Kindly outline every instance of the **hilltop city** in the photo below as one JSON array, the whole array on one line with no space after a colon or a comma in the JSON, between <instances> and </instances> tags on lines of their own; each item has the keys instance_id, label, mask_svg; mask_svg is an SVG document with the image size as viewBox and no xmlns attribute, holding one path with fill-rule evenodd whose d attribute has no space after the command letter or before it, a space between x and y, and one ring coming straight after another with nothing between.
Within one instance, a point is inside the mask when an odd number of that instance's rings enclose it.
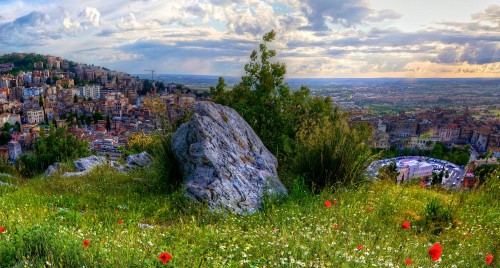
<instances>
[{"instance_id":1,"label":"hilltop city","mask_svg":"<svg viewBox=\"0 0 500 268\"><path fill-rule=\"evenodd\" d=\"M123 155L123 148L127 148L127 139L130 134L143 132L150 133L156 130L159 123L147 104L153 100L160 100L162 106L166 111L167 118L172 122L184 116L197 102L208 98L208 91L201 94L181 84L157 82L132 76L128 74L86 64L80 64L54 56L31 53L14 53L0 57L0 126L2 130L0 137L0 155L13 162L23 153L29 153L42 128L48 131L51 123L57 127L68 125L68 131L80 139L88 141L91 149L97 154L115 160L120 159ZM449 147L470 145L473 158L485 153L493 157L500 157L500 119L495 116L480 120L475 119L467 106L459 110L450 108L429 108L410 113L402 112L396 115L374 115L363 109L342 107L348 111L351 125L365 123L372 128L374 135L371 147L377 149L404 148L412 150L432 150L437 142ZM475 167L467 168L469 176ZM470 160L466 156L465 163L459 163L464 166ZM336 104L334 97L331 101Z\"/></svg>"},{"instance_id":2,"label":"hilltop city","mask_svg":"<svg viewBox=\"0 0 500 268\"><path fill-rule=\"evenodd\" d=\"M183 115L185 111L204 96L194 94L189 88L176 84L164 84L146 80L141 80L128 74L90 65L76 63L58 57L46 55L17 53L0 57L2 75L0 77L0 127L3 133L0 154L14 161L24 152L29 152L41 129L48 129L52 123L58 127L67 125L69 132L81 139L89 141L91 149L95 150L97 154L117 159L123 155L118 147L126 145L127 135L137 132L150 132L156 129L156 119L143 104L153 97L163 100L169 120L174 120Z\"/></svg>"}]
</instances>

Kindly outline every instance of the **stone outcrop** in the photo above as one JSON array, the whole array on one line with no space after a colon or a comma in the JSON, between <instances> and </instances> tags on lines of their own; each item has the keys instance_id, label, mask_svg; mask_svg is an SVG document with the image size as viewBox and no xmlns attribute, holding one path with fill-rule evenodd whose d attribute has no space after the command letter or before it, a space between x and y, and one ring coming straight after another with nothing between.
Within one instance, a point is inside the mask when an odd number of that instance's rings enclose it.
<instances>
[{"instance_id":1,"label":"stone outcrop","mask_svg":"<svg viewBox=\"0 0 500 268\"><path fill-rule=\"evenodd\" d=\"M67 172L63 173L63 177L69 177L80 176L84 175L89 172L93 169L99 166L102 166L108 163L105 157L92 155L92 156L87 157L78 159L73 161L74 164L76 168L77 172Z\"/></svg>"},{"instance_id":2,"label":"stone outcrop","mask_svg":"<svg viewBox=\"0 0 500 268\"><path fill-rule=\"evenodd\" d=\"M267 149L253 130L235 110L212 102L199 102L195 108L195 112L190 121L182 125L173 136L172 144L173 149L185 178L186 195L202 202L206 202L212 208L216 210L228 210L233 213L241 214L252 213L262 207L262 198L267 195L286 195L286 189L279 180L277 174L277 160Z\"/></svg>"},{"instance_id":3,"label":"stone outcrop","mask_svg":"<svg viewBox=\"0 0 500 268\"><path fill-rule=\"evenodd\" d=\"M64 172L62 177L71 177L84 175L90 171L94 168L98 166L102 166L108 164L106 158L101 156L89 156L89 157L77 159L74 162L77 172ZM146 152L141 153L128 156L125 166L113 161L109 161L109 165L113 168L119 171L125 172L131 169L148 167L152 164L153 160L152 156ZM58 173L61 168L64 164L59 162L57 162L47 168L45 172L45 177L49 177Z\"/></svg>"},{"instance_id":4,"label":"stone outcrop","mask_svg":"<svg viewBox=\"0 0 500 268\"><path fill-rule=\"evenodd\" d=\"M45 177L49 177L57 173L62 166L62 164L61 162L57 162L49 166L46 170L44 174Z\"/></svg>"},{"instance_id":5,"label":"stone outcrop","mask_svg":"<svg viewBox=\"0 0 500 268\"><path fill-rule=\"evenodd\" d=\"M151 155L144 151L144 152L137 154L129 155L127 158L126 162L126 166L129 168L138 168L136 167L142 168L150 166L153 162L153 159Z\"/></svg>"}]
</instances>

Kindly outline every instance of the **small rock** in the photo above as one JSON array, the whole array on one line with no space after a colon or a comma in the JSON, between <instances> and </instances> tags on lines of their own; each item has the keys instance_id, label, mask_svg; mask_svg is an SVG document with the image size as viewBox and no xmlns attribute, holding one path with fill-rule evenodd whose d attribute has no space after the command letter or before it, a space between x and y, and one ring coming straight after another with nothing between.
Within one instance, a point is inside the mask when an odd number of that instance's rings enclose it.
<instances>
[{"instance_id":1,"label":"small rock","mask_svg":"<svg viewBox=\"0 0 500 268\"><path fill-rule=\"evenodd\" d=\"M61 162L57 162L49 166L46 170L44 174L45 177L49 177L57 173L62 166L63 164Z\"/></svg>"},{"instance_id":2,"label":"small rock","mask_svg":"<svg viewBox=\"0 0 500 268\"><path fill-rule=\"evenodd\" d=\"M128 168L132 168L141 167L141 168L149 166L152 164L153 160L152 156L148 153L144 151L144 152L137 154L129 155L127 158L126 165Z\"/></svg>"},{"instance_id":3,"label":"small rock","mask_svg":"<svg viewBox=\"0 0 500 268\"><path fill-rule=\"evenodd\" d=\"M96 167L105 165L107 162L105 157L92 155L92 156L87 157L85 158L81 158L74 161L74 164L77 170L78 171L82 172L91 170Z\"/></svg>"}]
</instances>

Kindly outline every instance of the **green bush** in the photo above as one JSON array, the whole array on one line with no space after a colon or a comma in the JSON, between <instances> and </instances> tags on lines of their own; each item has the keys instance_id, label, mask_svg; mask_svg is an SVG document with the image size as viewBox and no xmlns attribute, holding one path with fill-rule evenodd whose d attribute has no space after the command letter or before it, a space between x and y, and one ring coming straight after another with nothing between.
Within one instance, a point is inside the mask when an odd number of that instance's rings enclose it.
<instances>
[{"instance_id":1,"label":"green bush","mask_svg":"<svg viewBox=\"0 0 500 268\"><path fill-rule=\"evenodd\" d=\"M445 207L439 199L435 198L428 202L425 208L424 215L422 220L423 226L426 230L435 235L440 234L445 228L449 227L452 223L453 217L450 209Z\"/></svg>"},{"instance_id":2,"label":"green bush","mask_svg":"<svg viewBox=\"0 0 500 268\"><path fill-rule=\"evenodd\" d=\"M351 129L342 117L335 120L337 121L322 127L318 128L299 140L294 160L295 171L304 176L307 185L312 189L318 190L338 184L343 185L354 186L364 182L366 178L365 173L368 166L372 159L372 155L369 147L366 141L371 134L370 130L365 126L361 126Z\"/></svg>"},{"instance_id":3,"label":"green bush","mask_svg":"<svg viewBox=\"0 0 500 268\"><path fill-rule=\"evenodd\" d=\"M250 62L244 66L245 74L239 84L235 85L232 90L226 91L224 79L220 78L216 87L212 87L211 91L214 101L233 108L246 120L267 147L278 159L280 167L293 168L299 176L303 176L307 185L318 190L338 182L344 184L355 184L362 181L364 170L368 165L371 158L371 151L366 144L371 134L367 127L362 127L355 129L349 127L345 116L338 113L333 107L330 99L311 95L309 89L303 86L300 90L292 92L289 85L284 82L286 71L286 64L273 61L277 53L267 47L275 39L275 32L272 31L264 35L258 51L253 51L250 57Z\"/></svg>"},{"instance_id":4,"label":"green bush","mask_svg":"<svg viewBox=\"0 0 500 268\"><path fill-rule=\"evenodd\" d=\"M158 141L159 146L155 147L152 153L154 157L153 169L152 169L155 176L159 185L158 189L162 191L166 190L171 191L178 189L181 185L183 181L183 176L180 170L179 164L172 149L172 143L173 131L168 131L155 137Z\"/></svg>"},{"instance_id":5,"label":"green bush","mask_svg":"<svg viewBox=\"0 0 500 268\"><path fill-rule=\"evenodd\" d=\"M55 128L52 124L47 134L42 128L40 134L40 138L34 142L34 147L33 154L29 155L23 154L18 160L17 167L22 176L31 177L43 172L45 169L56 162L63 162L81 157L85 157L90 155L90 152L88 148L88 142L77 138L73 135L67 132L66 127Z\"/></svg>"}]
</instances>

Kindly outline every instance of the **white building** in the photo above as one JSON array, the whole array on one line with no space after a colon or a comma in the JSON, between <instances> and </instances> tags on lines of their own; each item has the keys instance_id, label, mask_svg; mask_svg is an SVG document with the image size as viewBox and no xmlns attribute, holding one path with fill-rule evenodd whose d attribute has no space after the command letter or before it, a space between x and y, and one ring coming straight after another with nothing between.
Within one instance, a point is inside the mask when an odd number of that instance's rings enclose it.
<instances>
[{"instance_id":1,"label":"white building","mask_svg":"<svg viewBox=\"0 0 500 268\"><path fill-rule=\"evenodd\" d=\"M30 110L26 111L26 119L28 123L32 124L36 123L40 123L44 121L44 114L42 109L38 109L36 110Z\"/></svg>"},{"instance_id":2,"label":"white building","mask_svg":"<svg viewBox=\"0 0 500 268\"><path fill-rule=\"evenodd\" d=\"M85 98L89 98L89 97L95 100L100 98L100 86L96 85L91 85L89 86L84 86L80 87L80 96Z\"/></svg>"}]
</instances>

